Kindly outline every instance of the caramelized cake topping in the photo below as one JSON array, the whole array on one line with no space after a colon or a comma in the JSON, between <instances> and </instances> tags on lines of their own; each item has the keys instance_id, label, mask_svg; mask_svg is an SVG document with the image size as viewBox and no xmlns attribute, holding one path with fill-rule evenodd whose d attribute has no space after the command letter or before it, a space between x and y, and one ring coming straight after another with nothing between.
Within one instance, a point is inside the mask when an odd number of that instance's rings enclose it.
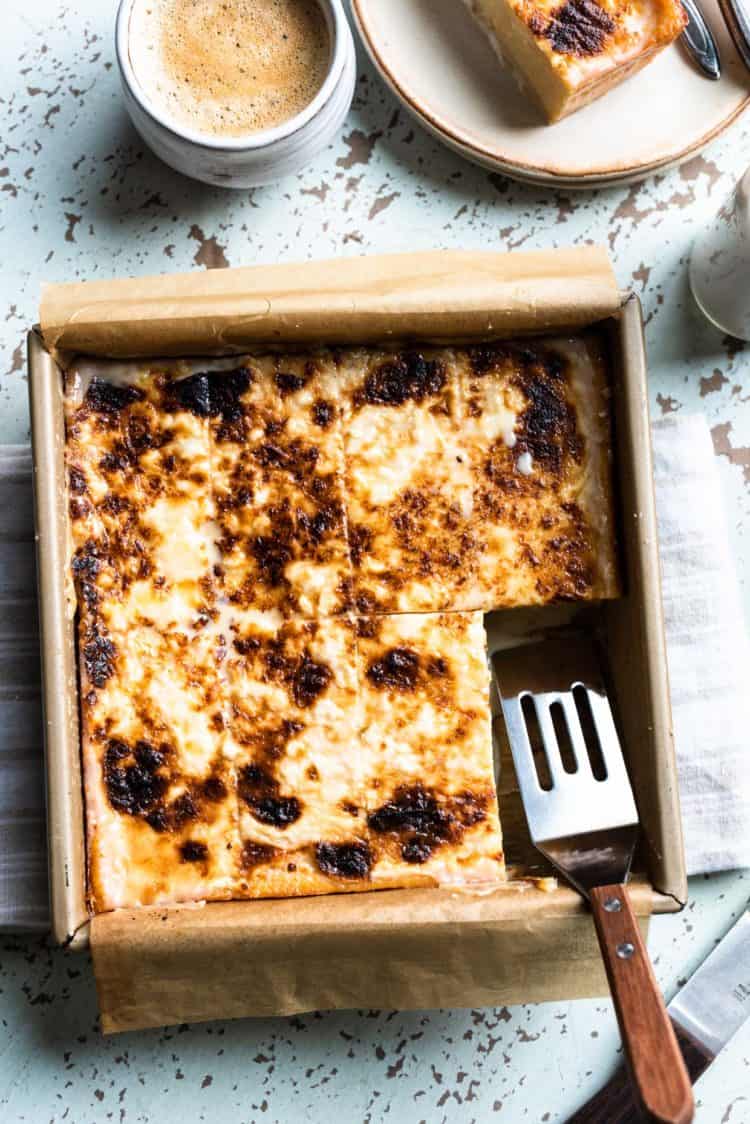
<instances>
[{"instance_id":1,"label":"caramelized cake topping","mask_svg":"<svg viewBox=\"0 0 750 1124\"><path fill-rule=\"evenodd\" d=\"M469 0L471 9L490 35L505 63L511 65L541 104L549 120L554 121L581 108L639 70L684 30L688 19L679 0Z\"/></svg>"},{"instance_id":2,"label":"caramelized cake topping","mask_svg":"<svg viewBox=\"0 0 750 1124\"><path fill-rule=\"evenodd\" d=\"M616 589L609 492L609 429L603 357L594 340L515 345L506 343L405 355L398 353L350 353L342 364L345 486L355 609L361 613L494 608L564 599L612 596ZM366 392L372 384L379 388L376 397Z\"/></svg>"},{"instance_id":3,"label":"caramelized cake topping","mask_svg":"<svg viewBox=\"0 0 750 1124\"><path fill-rule=\"evenodd\" d=\"M566 0L566 2L552 12L546 26L539 20L543 28L531 27L535 34L543 34L557 53L582 57L593 56L603 49L608 36L614 32L616 27L615 19L594 0Z\"/></svg>"},{"instance_id":4,"label":"caramelized cake topping","mask_svg":"<svg viewBox=\"0 0 750 1124\"><path fill-rule=\"evenodd\" d=\"M69 505L73 542L71 568L78 604L82 726L92 908L98 909L204 898L279 896L392 886L495 881L502 876L502 847L495 794L482 611L495 607L616 594L608 457L609 437L602 356L593 340L414 350L348 350L304 356L254 356L232 361L80 365L68 375L66 403Z\"/></svg>"}]
</instances>

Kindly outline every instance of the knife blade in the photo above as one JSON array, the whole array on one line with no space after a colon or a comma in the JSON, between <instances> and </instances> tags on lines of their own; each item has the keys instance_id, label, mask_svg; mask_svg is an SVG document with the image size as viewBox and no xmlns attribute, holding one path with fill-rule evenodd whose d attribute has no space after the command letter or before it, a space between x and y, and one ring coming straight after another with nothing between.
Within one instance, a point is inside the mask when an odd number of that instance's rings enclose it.
<instances>
[{"instance_id":1,"label":"knife blade","mask_svg":"<svg viewBox=\"0 0 750 1124\"><path fill-rule=\"evenodd\" d=\"M719 0L720 9L734 41L736 48L746 67L750 68L750 3L746 0Z\"/></svg>"},{"instance_id":2,"label":"knife blade","mask_svg":"<svg viewBox=\"0 0 750 1124\"><path fill-rule=\"evenodd\" d=\"M750 913L747 909L667 1006L691 1080L694 1084L750 1015ZM632 1091L627 1071L623 1065L601 1090L569 1119L568 1124L638 1124L642 1120Z\"/></svg>"},{"instance_id":3,"label":"knife blade","mask_svg":"<svg viewBox=\"0 0 750 1124\"><path fill-rule=\"evenodd\" d=\"M680 38L687 52L704 75L713 80L718 80L721 76L721 67L718 47L706 20L698 6L697 0L681 0L688 19L688 23Z\"/></svg>"}]
</instances>

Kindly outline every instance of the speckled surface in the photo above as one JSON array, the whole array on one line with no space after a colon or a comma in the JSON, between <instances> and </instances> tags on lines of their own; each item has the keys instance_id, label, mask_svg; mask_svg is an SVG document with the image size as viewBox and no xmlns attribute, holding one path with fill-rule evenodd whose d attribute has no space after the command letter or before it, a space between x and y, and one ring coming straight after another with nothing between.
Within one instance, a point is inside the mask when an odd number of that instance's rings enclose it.
<instances>
[{"instance_id":1,"label":"speckled surface","mask_svg":"<svg viewBox=\"0 0 750 1124\"><path fill-rule=\"evenodd\" d=\"M270 188L232 194L202 187L173 174L142 149L122 110L112 44L114 0L88 0L62 5L55 0L6 0L2 12L0 193L0 441L24 441L28 432L23 335L37 315L40 282L399 250L442 247L529 248L598 241L609 244L621 286L636 288L644 302L651 369L651 404L655 414L701 409L710 418L740 574L747 579L745 536L750 526L750 353L711 329L694 309L687 289L686 260L694 230L714 211L750 158L750 120L746 117L708 151L679 170L636 186L578 195L520 186L471 166L438 145L403 113L362 59L355 105L339 139L302 175ZM63 955L38 940L5 939L0 944L0 1005L4 1031L0 1054L0 1112L4 1121L288 1121L292 1119L364 1121L562 1121L610 1071L619 1045L611 1005L605 1001L438 1013L362 1012L200 1026L102 1039L97 1031L94 987L88 959ZM692 880L690 906L680 915L655 920L650 943L660 981L668 991L696 965L750 897L750 874ZM736 1038L697 1087L699 1124L750 1123L750 1024Z\"/></svg>"}]
</instances>

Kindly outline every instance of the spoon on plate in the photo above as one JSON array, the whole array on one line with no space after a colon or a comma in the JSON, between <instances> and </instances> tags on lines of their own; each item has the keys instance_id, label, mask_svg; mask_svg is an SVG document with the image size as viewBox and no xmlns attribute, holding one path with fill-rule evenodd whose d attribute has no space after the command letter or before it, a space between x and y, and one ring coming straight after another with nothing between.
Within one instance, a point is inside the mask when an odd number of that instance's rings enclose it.
<instances>
[{"instance_id":1,"label":"spoon on plate","mask_svg":"<svg viewBox=\"0 0 750 1124\"><path fill-rule=\"evenodd\" d=\"M688 19L688 23L680 38L687 52L700 70L705 76L713 80L718 80L721 76L721 67L718 49L716 42L705 18L696 0L681 0Z\"/></svg>"}]
</instances>

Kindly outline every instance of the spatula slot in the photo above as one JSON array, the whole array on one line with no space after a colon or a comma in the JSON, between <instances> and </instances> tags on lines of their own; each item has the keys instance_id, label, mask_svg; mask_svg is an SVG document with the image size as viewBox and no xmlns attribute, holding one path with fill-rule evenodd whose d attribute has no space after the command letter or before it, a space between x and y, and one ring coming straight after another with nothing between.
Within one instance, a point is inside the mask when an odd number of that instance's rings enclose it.
<instances>
[{"instance_id":1,"label":"spatula slot","mask_svg":"<svg viewBox=\"0 0 750 1124\"><path fill-rule=\"evenodd\" d=\"M523 694L519 700L531 749L538 782L542 790L549 791L553 788L553 781L535 702L531 694Z\"/></svg>"},{"instance_id":2,"label":"spatula slot","mask_svg":"<svg viewBox=\"0 0 750 1124\"><path fill-rule=\"evenodd\" d=\"M596 781L605 781L608 775L603 753L587 689L581 683L573 685L572 692L574 701L581 727L592 773Z\"/></svg>"},{"instance_id":3,"label":"spatula slot","mask_svg":"<svg viewBox=\"0 0 750 1124\"><path fill-rule=\"evenodd\" d=\"M550 713L554 729L563 769L570 774L577 772L578 765L568 724L563 705L559 702L552 702L550 706Z\"/></svg>"}]
</instances>

